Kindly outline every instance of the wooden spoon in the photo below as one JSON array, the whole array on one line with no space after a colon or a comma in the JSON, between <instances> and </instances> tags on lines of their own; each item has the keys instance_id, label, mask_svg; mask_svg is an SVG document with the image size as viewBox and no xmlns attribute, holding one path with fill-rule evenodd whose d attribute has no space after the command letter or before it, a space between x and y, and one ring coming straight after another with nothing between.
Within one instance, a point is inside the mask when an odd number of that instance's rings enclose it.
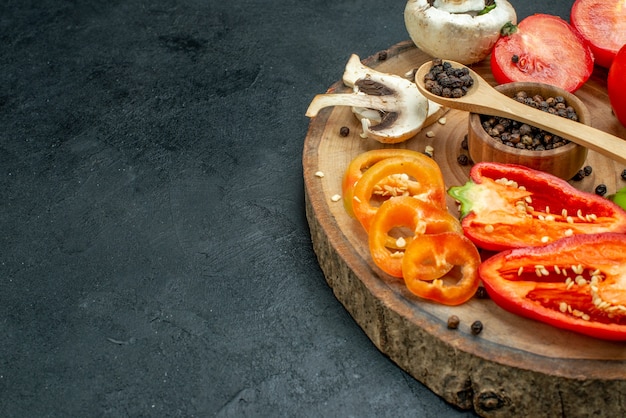
<instances>
[{"instance_id":1,"label":"wooden spoon","mask_svg":"<svg viewBox=\"0 0 626 418\"><path fill-rule=\"evenodd\" d=\"M468 68L470 76L474 79L474 83L465 96L458 98L447 98L433 94L426 89L424 83L424 77L431 70L432 62L425 63L418 69L415 75L415 83L422 94L429 99L444 106L475 113L508 118L534 126L557 135L602 154L607 157L626 165L626 140L612 135L587 125L539 110L519 102L495 90L490 84L474 71L457 62L446 60L455 68Z\"/></svg>"}]
</instances>

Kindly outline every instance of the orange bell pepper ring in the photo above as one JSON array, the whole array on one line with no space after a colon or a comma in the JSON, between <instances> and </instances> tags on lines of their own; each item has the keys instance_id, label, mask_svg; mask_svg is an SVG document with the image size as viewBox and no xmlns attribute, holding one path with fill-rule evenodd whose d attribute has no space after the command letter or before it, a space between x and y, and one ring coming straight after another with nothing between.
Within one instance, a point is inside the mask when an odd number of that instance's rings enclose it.
<instances>
[{"instance_id":1,"label":"orange bell pepper ring","mask_svg":"<svg viewBox=\"0 0 626 418\"><path fill-rule=\"evenodd\" d=\"M352 206L355 216L366 230L369 231L372 220L382 202L394 196L411 196L429 203L446 211L446 192L443 177L439 168L432 160L427 162L421 158L391 157L378 162L365 171L354 187L352 201ZM423 158L429 160L428 156Z\"/></svg>"},{"instance_id":2,"label":"orange bell pepper ring","mask_svg":"<svg viewBox=\"0 0 626 418\"><path fill-rule=\"evenodd\" d=\"M402 262L402 270L405 283L407 287L411 292L419 297L447 305L459 305L471 299L478 289L479 283L479 276L478 271L481 261L477 248L469 239L459 233L449 232L445 232L438 234L417 236L406 249Z\"/></svg>"},{"instance_id":3,"label":"orange bell pepper ring","mask_svg":"<svg viewBox=\"0 0 626 418\"><path fill-rule=\"evenodd\" d=\"M406 255L404 251L422 234L439 234L443 232L453 232L459 234L463 233L460 222L448 212L433 205L409 196L391 198L382 203L375 215L370 226L368 241L370 251L373 261L382 270L393 277L403 277L403 259ZM441 277L453 267L441 264L439 273Z\"/></svg>"},{"instance_id":4,"label":"orange bell pepper ring","mask_svg":"<svg viewBox=\"0 0 626 418\"><path fill-rule=\"evenodd\" d=\"M344 206L346 211L351 217L355 217L352 207L353 205L354 187L365 171L375 164L387 158L399 157L412 158L419 160L430 169L437 171L439 168L436 162L427 156L417 151L407 149L387 148L377 149L364 152L358 155L352 160L344 174L342 181L342 193Z\"/></svg>"}]
</instances>

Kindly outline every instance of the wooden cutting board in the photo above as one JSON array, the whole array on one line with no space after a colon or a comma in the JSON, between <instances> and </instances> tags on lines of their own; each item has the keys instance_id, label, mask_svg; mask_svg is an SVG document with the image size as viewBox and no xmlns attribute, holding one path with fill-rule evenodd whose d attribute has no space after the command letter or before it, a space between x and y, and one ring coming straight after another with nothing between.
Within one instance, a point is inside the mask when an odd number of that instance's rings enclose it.
<instances>
[{"instance_id":1,"label":"wooden cutting board","mask_svg":"<svg viewBox=\"0 0 626 418\"><path fill-rule=\"evenodd\" d=\"M370 260L366 235L359 224L345 213L341 201L333 201L332 197L341 194L341 178L351 159L364 151L384 147L376 141L360 138L360 125L348 107L327 108L310 122L303 150L303 171L305 187L306 211L315 252L328 283L336 296L379 350L410 374L448 402L462 409L473 409L481 416L589 416L597 413L615 415L626 405L626 343L605 342L564 331L508 313L487 299L473 299L462 306L449 307L421 300L408 292L402 282L382 273ZM434 158L441 167L447 187L465 184L470 168L457 163L457 156L464 151L461 144L467 132L467 113L450 109L443 124L436 121L408 142L386 147L408 148L423 152L428 144L434 148ZM626 131L612 114L606 91L606 70L596 70L589 82L575 94L590 108L593 126L625 139ZM431 59L407 40L367 59L363 63L380 71L403 75ZM586 164L593 166L593 173L581 181L571 183L577 188L591 192L602 182L611 194L626 184L620 175L624 167L590 150ZM489 63L485 61L472 67L494 85ZM457 330L447 329L447 318L454 313L462 322ZM470 324L476 320L483 322L484 330L477 336L470 334ZM328 92L350 91L339 81ZM458 215L455 202L449 197L448 206L453 214ZM344 125L351 130L346 138L338 133ZM344 68L337 68L339 79Z\"/></svg>"}]
</instances>

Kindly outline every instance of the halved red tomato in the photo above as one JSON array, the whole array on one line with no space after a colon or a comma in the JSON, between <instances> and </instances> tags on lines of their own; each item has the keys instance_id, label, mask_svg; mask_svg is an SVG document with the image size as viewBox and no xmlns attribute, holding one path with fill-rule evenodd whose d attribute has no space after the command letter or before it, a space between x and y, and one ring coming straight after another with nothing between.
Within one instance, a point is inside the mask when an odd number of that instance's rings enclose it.
<instances>
[{"instance_id":1,"label":"halved red tomato","mask_svg":"<svg viewBox=\"0 0 626 418\"><path fill-rule=\"evenodd\" d=\"M607 87L610 103L614 113L622 125L626 126L626 43L617 53L613 61L608 74Z\"/></svg>"},{"instance_id":2,"label":"halved red tomato","mask_svg":"<svg viewBox=\"0 0 626 418\"><path fill-rule=\"evenodd\" d=\"M578 31L588 44L595 57L595 63L602 67L609 68L617 52L626 42L626 1L622 0L576 0L571 8L570 17L571 25Z\"/></svg>"},{"instance_id":3,"label":"halved red tomato","mask_svg":"<svg viewBox=\"0 0 626 418\"><path fill-rule=\"evenodd\" d=\"M570 92L577 91L589 78L593 70L594 59L591 50L580 35L565 21L559 17L545 14L535 14L524 19L516 26L507 24L503 30L503 35L496 43L491 54L491 69L495 79L500 84L517 81L538 82L558 86Z\"/></svg>"}]
</instances>

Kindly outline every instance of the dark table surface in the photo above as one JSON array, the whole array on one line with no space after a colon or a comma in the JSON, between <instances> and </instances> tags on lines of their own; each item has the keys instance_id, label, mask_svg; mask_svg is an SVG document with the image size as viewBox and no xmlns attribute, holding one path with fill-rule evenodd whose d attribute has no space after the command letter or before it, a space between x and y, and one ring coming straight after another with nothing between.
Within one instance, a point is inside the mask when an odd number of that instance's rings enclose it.
<instances>
[{"instance_id":1,"label":"dark table surface","mask_svg":"<svg viewBox=\"0 0 626 418\"><path fill-rule=\"evenodd\" d=\"M308 122L304 113L312 97L340 79L346 60L352 52L364 58L408 38L403 19L404 1L254 0L109 0L7 0L0 7L0 417L83 416L467 416L436 396L379 352L334 297L323 276L312 249L303 203L302 153ZM567 20L572 1L512 1L520 19L534 13L558 14Z\"/></svg>"}]
</instances>

